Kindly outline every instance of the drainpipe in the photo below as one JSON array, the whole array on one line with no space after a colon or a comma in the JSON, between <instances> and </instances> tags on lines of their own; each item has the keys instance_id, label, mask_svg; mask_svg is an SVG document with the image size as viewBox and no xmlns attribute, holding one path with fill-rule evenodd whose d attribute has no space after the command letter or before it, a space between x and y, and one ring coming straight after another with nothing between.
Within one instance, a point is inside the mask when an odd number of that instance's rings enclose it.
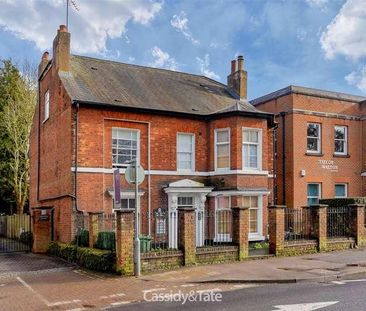
<instances>
[{"instance_id":1,"label":"drainpipe","mask_svg":"<svg viewBox=\"0 0 366 311\"><path fill-rule=\"evenodd\" d=\"M76 116L75 135L75 146L74 153L75 157L74 181L74 207L76 212L82 212L78 209L77 190L77 184L78 164L78 135L79 115L79 103L76 103Z\"/></svg>"},{"instance_id":2,"label":"drainpipe","mask_svg":"<svg viewBox=\"0 0 366 311\"><path fill-rule=\"evenodd\" d=\"M39 201L40 193L40 188L39 190L40 184L40 142L40 128L41 124L40 119L41 116L40 111L41 110L40 103L40 77L38 80L38 128L37 141L38 139L37 146L38 151L37 166L37 202Z\"/></svg>"},{"instance_id":3,"label":"drainpipe","mask_svg":"<svg viewBox=\"0 0 366 311\"><path fill-rule=\"evenodd\" d=\"M286 205L286 181L285 183L286 177L286 158L285 149L286 129L286 125L285 116L286 116L285 112L281 112L280 114L282 118L282 122L283 126L282 131L282 168L283 172L282 181L282 185L283 189L282 190L283 200L282 205Z\"/></svg>"},{"instance_id":4,"label":"drainpipe","mask_svg":"<svg viewBox=\"0 0 366 311\"><path fill-rule=\"evenodd\" d=\"M276 123L273 128L272 145L273 143L273 177L272 194L273 192L272 201L272 205L278 204L277 203L277 195L278 197L277 190L277 186L276 188L277 180L277 169L276 165L277 155L277 135L278 123Z\"/></svg>"}]
</instances>

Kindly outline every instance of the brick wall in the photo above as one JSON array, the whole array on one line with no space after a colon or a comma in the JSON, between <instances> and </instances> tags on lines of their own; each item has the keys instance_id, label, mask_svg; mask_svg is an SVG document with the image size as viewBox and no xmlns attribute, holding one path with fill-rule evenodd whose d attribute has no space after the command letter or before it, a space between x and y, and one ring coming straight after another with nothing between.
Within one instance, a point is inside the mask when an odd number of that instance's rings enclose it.
<instances>
[{"instance_id":1,"label":"brick wall","mask_svg":"<svg viewBox=\"0 0 366 311\"><path fill-rule=\"evenodd\" d=\"M289 207L299 207L307 204L307 183L321 183L322 198L330 198L335 196L335 183L348 183L348 196L355 197L365 195L365 178L361 178L361 173L365 167L362 148L366 148L362 140L362 133L364 129L361 121L351 119L360 117L362 113L360 104L352 102L299 94L290 94L255 106L259 109L277 114L276 120L279 124L277 132L277 149L276 168L277 204L285 204ZM320 123L322 132L322 154L318 156L306 155L307 126L308 122ZM348 156L342 157L334 155L334 125L348 126ZM337 172L323 168L319 160L333 161L338 168ZM337 117L330 114L347 115L351 118ZM291 109L306 110L306 113L292 111ZM301 176L300 171L305 169L305 177ZM328 116L317 115L313 112L320 112ZM285 139L283 142L283 132L285 132Z\"/></svg>"}]
</instances>

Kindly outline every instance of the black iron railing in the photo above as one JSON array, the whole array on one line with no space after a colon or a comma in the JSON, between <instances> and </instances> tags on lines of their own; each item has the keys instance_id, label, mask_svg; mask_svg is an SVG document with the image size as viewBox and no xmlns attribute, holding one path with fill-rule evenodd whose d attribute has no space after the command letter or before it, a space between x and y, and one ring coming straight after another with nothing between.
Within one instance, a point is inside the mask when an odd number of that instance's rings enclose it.
<instances>
[{"instance_id":1,"label":"black iron railing","mask_svg":"<svg viewBox=\"0 0 366 311\"><path fill-rule=\"evenodd\" d=\"M196 236L200 237L202 232L203 234L201 241L198 237L197 246L218 246L229 245L232 243L233 235L233 217L231 209L220 209L213 211L203 211L203 225L202 229L198 228L198 233L197 231ZM199 216L195 223L199 224L200 222Z\"/></svg>"},{"instance_id":2,"label":"black iron railing","mask_svg":"<svg viewBox=\"0 0 366 311\"><path fill-rule=\"evenodd\" d=\"M304 208L294 209L296 208L285 208L285 241L309 240L313 238L312 233L311 213L310 209Z\"/></svg>"},{"instance_id":3,"label":"black iron railing","mask_svg":"<svg viewBox=\"0 0 366 311\"><path fill-rule=\"evenodd\" d=\"M327 237L334 238L348 237L352 236L351 224L352 218L352 209L347 206L342 207L327 207Z\"/></svg>"}]
</instances>

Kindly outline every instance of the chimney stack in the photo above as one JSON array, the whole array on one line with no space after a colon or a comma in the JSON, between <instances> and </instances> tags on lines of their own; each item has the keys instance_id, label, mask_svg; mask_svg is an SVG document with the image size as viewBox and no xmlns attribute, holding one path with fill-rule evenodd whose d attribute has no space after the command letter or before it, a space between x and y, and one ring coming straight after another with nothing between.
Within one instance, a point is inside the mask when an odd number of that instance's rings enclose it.
<instances>
[{"instance_id":1,"label":"chimney stack","mask_svg":"<svg viewBox=\"0 0 366 311\"><path fill-rule=\"evenodd\" d=\"M67 30L67 27L64 25L60 25L55 38L53 42L53 70L60 71L68 72L70 69L70 34Z\"/></svg>"},{"instance_id":2,"label":"chimney stack","mask_svg":"<svg viewBox=\"0 0 366 311\"><path fill-rule=\"evenodd\" d=\"M42 56L41 61L38 66L38 78L39 78L48 64L49 62L49 52L47 51L45 51Z\"/></svg>"},{"instance_id":3,"label":"chimney stack","mask_svg":"<svg viewBox=\"0 0 366 311\"><path fill-rule=\"evenodd\" d=\"M232 60L231 63L231 74L228 76L227 81L228 87L237 93L241 100L242 99L247 99L247 73L244 69L243 67L244 63L244 59L243 56L239 56L238 55L237 60Z\"/></svg>"}]
</instances>

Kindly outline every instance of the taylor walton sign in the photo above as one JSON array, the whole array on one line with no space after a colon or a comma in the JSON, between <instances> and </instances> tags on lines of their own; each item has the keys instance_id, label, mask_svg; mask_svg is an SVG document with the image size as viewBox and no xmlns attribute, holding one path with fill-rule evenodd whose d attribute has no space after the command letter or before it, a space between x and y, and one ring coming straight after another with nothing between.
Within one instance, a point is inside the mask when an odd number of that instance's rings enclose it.
<instances>
[{"instance_id":1,"label":"taylor walton sign","mask_svg":"<svg viewBox=\"0 0 366 311\"><path fill-rule=\"evenodd\" d=\"M120 177L120 172L118 168L113 171L113 179L114 197L114 208L119 209L117 208L121 208L121 196Z\"/></svg>"},{"instance_id":2,"label":"taylor walton sign","mask_svg":"<svg viewBox=\"0 0 366 311\"><path fill-rule=\"evenodd\" d=\"M336 165L336 163L332 160L319 160L319 165L320 163L321 168L328 170L332 172L338 172L338 165Z\"/></svg>"}]
</instances>

